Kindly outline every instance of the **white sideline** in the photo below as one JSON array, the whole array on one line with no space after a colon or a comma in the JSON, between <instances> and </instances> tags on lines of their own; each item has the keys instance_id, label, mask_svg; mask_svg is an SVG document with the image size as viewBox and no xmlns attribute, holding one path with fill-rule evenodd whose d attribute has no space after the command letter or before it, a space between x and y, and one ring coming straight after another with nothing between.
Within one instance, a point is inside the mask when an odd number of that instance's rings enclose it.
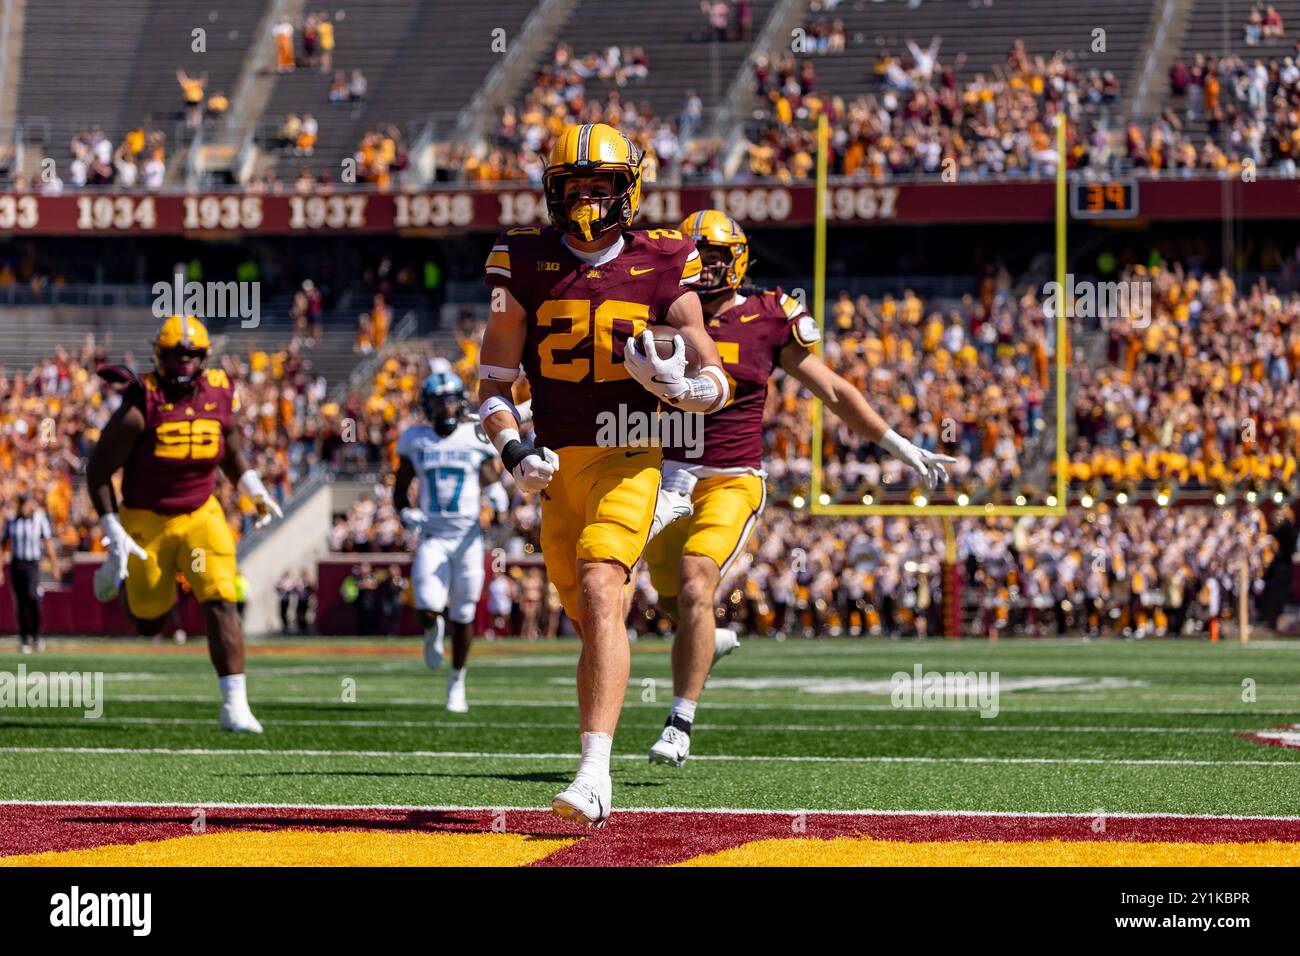
<instances>
[{"instance_id":1,"label":"white sideline","mask_svg":"<svg viewBox=\"0 0 1300 956\"><path fill-rule=\"evenodd\" d=\"M753 762L869 764L873 763L1083 765L1124 766L1253 766L1292 769L1300 769L1300 760L1223 760L979 757L862 756L766 755L698 755L691 758L698 762ZM542 753L426 751L344 750L206 748L164 748L16 747L0 747L0 753L29 753L105 755L244 756L277 756L447 759L563 760L579 760L579 753ZM647 758L642 754L614 754L610 759L643 762Z\"/></svg>"},{"instance_id":2,"label":"white sideline","mask_svg":"<svg viewBox=\"0 0 1300 956\"><path fill-rule=\"evenodd\" d=\"M151 802L92 800L0 800L0 806L42 806L148 808L256 809L346 811L425 811L546 812L535 807L467 805L440 805L426 806L391 804L311 804L161 801ZM855 809L829 809L807 808L779 809L766 808L618 807L619 813L762 815L820 814L829 815L898 816L1079 818L1093 819L1099 816L1098 811L1045 811L886 809L873 808ZM1190 814L1173 812L1132 812L1117 811L1103 813L1109 819L1165 819L1252 821L1279 822L1300 821L1300 816Z\"/></svg>"}]
</instances>

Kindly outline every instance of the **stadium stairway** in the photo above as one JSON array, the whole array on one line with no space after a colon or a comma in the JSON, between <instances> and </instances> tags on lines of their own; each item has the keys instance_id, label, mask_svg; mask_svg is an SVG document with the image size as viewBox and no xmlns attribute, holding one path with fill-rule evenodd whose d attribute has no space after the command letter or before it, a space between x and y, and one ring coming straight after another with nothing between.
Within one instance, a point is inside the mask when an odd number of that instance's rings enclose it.
<instances>
[{"instance_id":1,"label":"stadium stairway","mask_svg":"<svg viewBox=\"0 0 1300 956\"><path fill-rule=\"evenodd\" d=\"M275 633L279 627L277 582L284 570L314 569L317 559L328 553L328 532L333 511L332 479L327 470L318 466L304 481L300 482L284 506L284 519L245 534L238 544L237 557L239 569L248 582L249 591L244 620L245 632L252 635Z\"/></svg>"},{"instance_id":2,"label":"stadium stairway","mask_svg":"<svg viewBox=\"0 0 1300 956\"><path fill-rule=\"evenodd\" d=\"M354 155L366 130L393 123L411 143L434 117L450 128L458 112L478 88L500 55L492 50L492 30L499 27L512 37L526 18L532 0L501 0L492 4L456 6L425 3L395 3L390 0L358 0L346 6L347 18L336 26L335 70L348 72L359 67L368 80L368 98L357 104L331 104L327 98L331 75L304 68L279 76L262 119L259 138L263 146L270 143L287 114L310 112L319 122L319 137L312 157L285 156L281 164L290 172L297 164L336 175L343 160Z\"/></svg>"},{"instance_id":3,"label":"stadium stairway","mask_svg":"<svg viewBox=\"0 0 1300 956\"><path fill-rule=\"evenodd\" d=\"M125 132L152 117L155 125L167 134L169 152L175 150L182 96L175 72L180 66L192 74L208 73L208 92L231 91L266 0L222 0L219 11L210 0L117 0L104 4L88 4L81 0L41 0L26 5L25 40L18 111L27 124L43 126L47 152L62 164L70 160L67 144L78 129L99 126L116 146ZM192 30L204 29L206 52L194 52Z\"/></svg>"}]
</instances>

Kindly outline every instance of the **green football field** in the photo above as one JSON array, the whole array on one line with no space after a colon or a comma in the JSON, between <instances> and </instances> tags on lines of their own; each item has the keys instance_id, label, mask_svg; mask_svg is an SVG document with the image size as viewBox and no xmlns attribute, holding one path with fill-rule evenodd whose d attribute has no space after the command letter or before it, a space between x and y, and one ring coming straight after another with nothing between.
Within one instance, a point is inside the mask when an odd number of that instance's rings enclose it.
<instances>
[{"instance_id":1,"label":"green football field","mask_svg":"<svg viewBox=\"0 0 1300 956\"><path fill-rule=\"evenodd\" d=\"M750 640L716 667L696 720L692 758L682 770L649 765L644 754L663 723L671 693L668 645L646 640L633 647L631 685L615 745L615 807L684 808L1156 813L1234 815L1300 815L1300 751L1241 736L1272 732L1300 719L1300 645L1181 642ZM13 801L329 804L543 808L569 778L576 762L575 643L479 642L468 675L471 713L451 716L441 707L444 674L425 670L414 640L380 644L305 642L253 645L248 666L250 699L267 732L254 738L218 732L216 683L202 648L173 649L121 642L96 654L93 642L54 642L44 655L0 654L0 671L103 671L106 701L98 720L67 710L0 709L0 799ZM891 698L893 674L923 672L997 672L997 716L948 707L896 707Z\"/></svg>"}]
</instances>

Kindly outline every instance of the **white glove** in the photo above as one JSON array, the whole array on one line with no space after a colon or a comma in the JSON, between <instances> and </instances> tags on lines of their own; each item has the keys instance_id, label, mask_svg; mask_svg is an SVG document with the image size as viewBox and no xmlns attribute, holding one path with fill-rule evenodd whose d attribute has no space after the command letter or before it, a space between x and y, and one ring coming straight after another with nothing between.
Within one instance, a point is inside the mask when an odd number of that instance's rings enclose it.
<instances>
[{"instance_id":1,"label":"white glove","mask_svg":"<svg viewBox=\"0 0 1300 956\"><path fill-rule=\"evenodd\" d=\"M108 548L113 550L120 554L133 555L143 561L148 561L149 554L135 541L123 527L117 514L111 512L103 515L100 520L101 529L105 533L100 543ZM124 580L127 576L127 563L124 559L121 563L120 579Z\"/></svg>"},{"instance_id":2,"label":"white glove","mask_svg":"<svg viewBox=\"0 0 1300 956\"><path fill-rule=\"evenodd\" d=\"M509 469L520 489L527 493L538 493L546 488L559 467L559 459L556 453L546 448L526 448L526 453Z\"/></svg>"},{"instance_id":3,"label":"white glove","mask_svg":"<svg viewBox=\"0 0 1300 956\"><path fill-rule=\"evenodd\" d=\"M650 533L647 540L651 540L665 528L677 521L691 516L693 512L693 504L691 495L682 492L661 487L656 502Z\"/></svg>"},{"instance_id":4,"label":"white glove","mask_svg":"<svg viewBox=\"0 0 1300 956\"><path fill-rule=\"evenodd\" d=\"M252 501L257 511L258 516L254 524L254 528L261 528L268 524L273 518L282 519L284 514L278 503L271 497L262 480L255 470L249 469L241 475L238 484L238 489Z\"/></svg>"},{"instance_id":5,"label":"white glove","mask_svg":"<svg viewBox=\"0 0 1300 956\"><path fill-rule=\"evenodd\" d=\"M948 480L944 463L955 463L956 459L950 456L936 454L918 447L891 429L880 439L880 445L893 456L919 473L927 490L932 491Z\"/></svg>"},{"instance_id":6,"label":"white glove","mask_svg":"<svg viewBox=\"0 0 1300 956\"><path fill-rule=\"evenodd\" d=\"M412 507L408 507L401 510L400 515L400 521L404 528L411 531L417 531L423 527L427 520L427 515L420 508Z\"/></svg>"},{"instance_id":7,"label":"white glove","mask_svg":"<svg viewBox=\"0 0 1300 956\"><path fill-rule=\"evenodd\" d=\"M503 485L499 482L493 482L483 488L483 496L488 502L493 511L498 515L509 511L510 503L510 498Z\"/></svg>"},{"instance_id":8,"label":"white glove","mask_svg":"<svg viewBox=\"0 0 1300 956\"><path fill-rule=\"evenodd\" d=\"M628 338L624 352L624 365L631 376L647 390L662 400L671 403L689 390L686 375L685 343L680 335L674 337L674 352L669 358L659 358L653 333L649 329L640 333L640 349L635 338Z\"/></svg>"}]
</instances>

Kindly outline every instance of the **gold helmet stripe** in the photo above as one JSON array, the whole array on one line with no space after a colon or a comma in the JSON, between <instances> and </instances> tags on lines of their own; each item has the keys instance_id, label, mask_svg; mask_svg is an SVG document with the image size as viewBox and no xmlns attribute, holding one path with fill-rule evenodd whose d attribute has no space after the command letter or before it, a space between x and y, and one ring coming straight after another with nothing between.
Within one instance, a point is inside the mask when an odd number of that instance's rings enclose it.
<instances>
[{"instance_id":1,"label":"gold helmet stripe","mask_svg":"<svg viewBox=\"0 0 1300 956\"><path fill-rule=\"evenodd\" d=\"M702 210L696 213L693 219L691 228L692 238L698 241L702 238L702 234L703 220L706 212Z\"/></svg>"}]
</instances>

